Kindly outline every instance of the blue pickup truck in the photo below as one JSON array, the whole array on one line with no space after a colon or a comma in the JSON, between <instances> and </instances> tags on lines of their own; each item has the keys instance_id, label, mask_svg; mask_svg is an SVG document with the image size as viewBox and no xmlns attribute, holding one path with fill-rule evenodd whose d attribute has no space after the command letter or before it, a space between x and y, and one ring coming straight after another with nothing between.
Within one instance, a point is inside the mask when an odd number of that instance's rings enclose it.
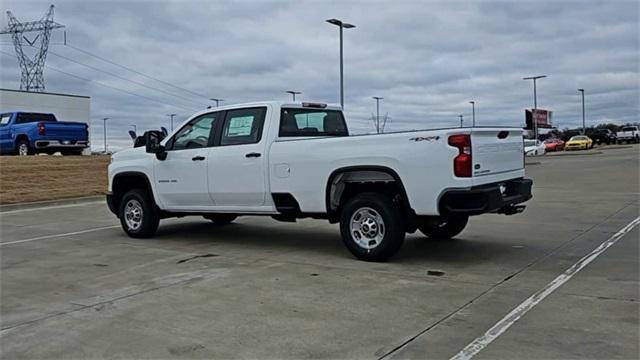
<instances>
[{"instance_id":1,"label":"blue pickup truck","mask_svg":"<svg viewBox=\"0 0 640 360\"><path fill-rule=\"evenodd\" d=\"M64 155L80 155L84 149L89 146L88 127L87 123L57 121L56 117L52 114L23 112L10 112L0 114L0 153L9 154L28 155L38 153L45 153L52 154L59 151Z\"/></svg>"}]
</instances>

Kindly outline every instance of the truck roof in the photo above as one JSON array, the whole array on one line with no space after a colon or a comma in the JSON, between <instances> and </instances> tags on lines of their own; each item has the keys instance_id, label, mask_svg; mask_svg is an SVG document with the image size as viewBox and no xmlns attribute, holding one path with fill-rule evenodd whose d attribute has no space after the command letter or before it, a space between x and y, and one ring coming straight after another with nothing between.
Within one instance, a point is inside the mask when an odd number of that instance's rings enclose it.
<instances>
[{"instance_id":1,"label":"truck roof","mask_svg":"<svg viewBox=\"0 0 640 360\"><path fill-rule=\"evenodd\" d=\"M189 117L197 116L214 111L230 110L250 107L265 106L282 107L289 108L293 108L314 107L312 106L304 106L310 104L319 104L324 106L323 109L330 110L343 110L340 106L336 104L329 104L320 102L302 101L304 102L281 101L260 101L258 102L254 102L235 104L231 104L215 107L208 108L190 116Z\"/></svg>"}]
</instances>

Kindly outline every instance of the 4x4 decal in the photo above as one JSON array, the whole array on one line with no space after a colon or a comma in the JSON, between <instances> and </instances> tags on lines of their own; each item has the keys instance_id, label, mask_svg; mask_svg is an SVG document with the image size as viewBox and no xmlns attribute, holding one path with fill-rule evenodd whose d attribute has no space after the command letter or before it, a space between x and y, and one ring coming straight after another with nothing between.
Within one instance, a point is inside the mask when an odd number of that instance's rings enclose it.
<instances>
[{"instance_id":1,"label":"4x4 decal","mask_svg":"<svg viewBox=\"0 0 640 360\"><path fill-rule=\"evenodd\" d=\"M408 140L417 142L421 141L424 141L439 140L440 136L429 136L425 137L417 137L411 138Z\"/></svg>"}]
</instances>

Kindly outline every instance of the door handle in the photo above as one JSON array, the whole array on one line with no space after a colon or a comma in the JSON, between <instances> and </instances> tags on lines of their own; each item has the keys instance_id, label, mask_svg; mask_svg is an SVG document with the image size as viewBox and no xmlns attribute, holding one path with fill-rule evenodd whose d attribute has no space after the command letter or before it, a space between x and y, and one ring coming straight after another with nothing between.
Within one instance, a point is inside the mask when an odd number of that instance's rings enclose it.
<instances>
[{"instance_id":1,"label":"door handle","mask_svg":"<svg viewBox=\"0 0 640 360\"><path fill-rule=\"evenodd\" d=\"M261 156L261 153L251 152L253 153L247 153L245 156L245 157L250 158L257 158Z\"/></svg>"},{"instance_id":2,"label":"door handle","mask_svg":"<svg viewBox=\"0 0 640 360\"><path fill-rule=\"evenodd\" d=\"M200 161L205 160L205 157L203 156L196 156L192 158L192 161Z\"/></svg>"}]
</instances>

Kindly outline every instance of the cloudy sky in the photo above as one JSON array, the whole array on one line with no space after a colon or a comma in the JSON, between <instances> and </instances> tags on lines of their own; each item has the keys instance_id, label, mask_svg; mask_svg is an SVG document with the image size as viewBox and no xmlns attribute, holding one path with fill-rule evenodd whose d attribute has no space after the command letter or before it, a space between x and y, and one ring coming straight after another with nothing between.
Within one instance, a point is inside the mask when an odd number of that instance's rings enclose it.
<instances>
[{"instance_id":1,"label":"cloudy sky","mask_svg":"<svg viewBox=\"0 0 640 360\"><path fill-rule=\"evenodd\" d=\"M54 33L45 72L47 91L90 95L94 145L102 147L101 117L110 117L110 143L127 146L126 131L133 122L141 129L168 126L168 113L177 113L180 121L211 104L209 97L223 98L228 103L290 98L285 90L303 91L302 99L339 103L339 63L338 28L325 22L328 18L340 18L357 26L345 31L345 107L350 127L359 132L374 131L369 120L376 107L372 96L382 96L381 112L393 118L388 130L397 130L459 125L459 113L471 120L471 99L476 101L476 120L479 125L523 125L525 108L533 106L532 84L521 79L525 76L545 74L549 77L538 82L538 107L554 110L554 123L561 128L577 126L581 123L581 103L577 88L586 88L588 125L603 122L623 123L640 120L640 1L440 1L114 1L56 0L55 20L66 26L68 46L61 45L62 32ZM0 87L19 89L19 70L9 36L0 39ZM11 10L20 21L38 20L51 1L1 0L1 11ZM88 55L87 52L161 80L156 81Z\"/></svg>"}]
</instances>

